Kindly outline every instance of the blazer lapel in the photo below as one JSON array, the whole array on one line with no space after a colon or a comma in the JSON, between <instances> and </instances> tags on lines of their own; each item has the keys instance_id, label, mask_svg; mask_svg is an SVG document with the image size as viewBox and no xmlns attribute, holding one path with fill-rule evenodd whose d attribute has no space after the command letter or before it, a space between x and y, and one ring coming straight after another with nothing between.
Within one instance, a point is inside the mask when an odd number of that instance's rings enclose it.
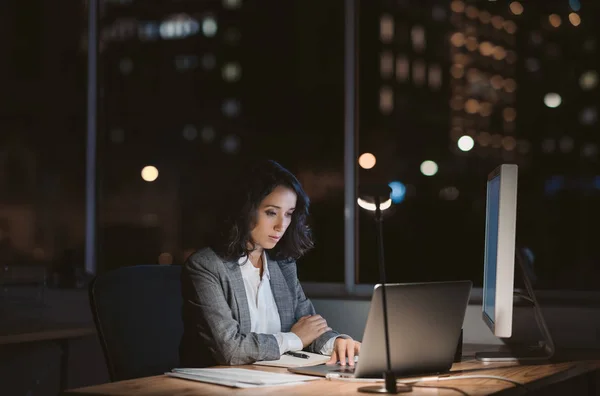
<instances>
[{"instance_id":1,"label":"blazer lapel","mask_svg":"<svg viewBox=\"0 0 600 396\"><path fill-rule=\"evenodd\" d=\"M240 330L243 333L249 333L251 330L251 319L244 283L242 276L240 267L238 262L228 261L224 263L228 270L232 288L234 293L235 299L237 301Z\"/></svg>"},{"instance_id":2,"label":"blazer lapel","mask_svg":"<svg viewBox=\"0 0 600 396\"><path fill-rule=\"evenodd\" d=\"M278 263L267 256L268 265L270 277L270 284L275 302L277 306L280 318L282 332L289 332L289 331L294 323L294 309L292 295Z\"/></svg>"}]
</instances>

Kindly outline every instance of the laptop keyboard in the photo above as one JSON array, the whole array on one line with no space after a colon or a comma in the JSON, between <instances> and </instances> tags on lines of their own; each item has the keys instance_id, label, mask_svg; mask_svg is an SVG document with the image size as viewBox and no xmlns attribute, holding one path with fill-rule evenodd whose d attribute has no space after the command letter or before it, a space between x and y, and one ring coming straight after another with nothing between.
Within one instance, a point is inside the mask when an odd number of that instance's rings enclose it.
<instances>
[{"instance_id":1,"label":"laptop keyboard","mask_svg":"<svg viewBox=\"0 0 600 396\"><path fill-rule=\"evenodd\" d=\"M354 373L355 369L355 366L341 366L338 362L338 365L339 369L333 370L333 372L346 373L350 373L350 374Z\"/></svg>"}]
</instances>

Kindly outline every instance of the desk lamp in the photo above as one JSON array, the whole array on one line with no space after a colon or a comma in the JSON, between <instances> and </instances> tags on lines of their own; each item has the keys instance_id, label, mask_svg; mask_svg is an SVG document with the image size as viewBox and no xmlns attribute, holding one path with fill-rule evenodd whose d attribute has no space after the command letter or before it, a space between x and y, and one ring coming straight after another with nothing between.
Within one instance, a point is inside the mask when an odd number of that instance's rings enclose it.
<instances>
[{"instance_id":1,"label":"desk lamp","mask_svg":"<svg viewBox=\"0 0 600 396\"><path fill-rule=\"evenodd\" d=\"M382 297L384 325L387 370L382 374L385 381L385 386L369 386L358 388L359 392L368 393L380 393L395 394L412 391L412 387L404 384L397 386L396 377L391 368L387 307L386 292L386 275L384 259L384 251L382 227L382 211L391 207L391 188L386 185L364 185L359 188L359 193L358 204L364 209L374 212L374 217L376 225L376 236L378 248L378 257Z\"/></svg>"}]
</instances>

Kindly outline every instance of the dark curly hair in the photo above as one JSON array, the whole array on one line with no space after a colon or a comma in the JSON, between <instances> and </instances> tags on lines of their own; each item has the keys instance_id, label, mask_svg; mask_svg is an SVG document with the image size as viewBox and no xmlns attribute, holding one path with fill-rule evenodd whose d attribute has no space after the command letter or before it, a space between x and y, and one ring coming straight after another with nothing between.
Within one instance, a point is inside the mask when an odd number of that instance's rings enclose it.
<instances>
[{"instance_id":1,"label":"dark curly hair","mask_svg":"<svg viewBox=\"0 0 600 396\"><path fill-rule=\"evenodd\" d=\"M307 223L310 201L297 178L293 174L278 163L272 160L264 160L255 163L243 170L240 179L234 183L225 203L225 207L222 213L227 213L225 220L220 226L210 246L223 258L229 260L236 260L254 250L254 243L251 239L251 231L256 225L259 207L264 198L270 194L277 186L287 187L296 193L297 200L290 224L278 244L270 250L272 258L282 261L290 261L298 259L314 246L310 229Z\"/></svg>"}]
</instances>

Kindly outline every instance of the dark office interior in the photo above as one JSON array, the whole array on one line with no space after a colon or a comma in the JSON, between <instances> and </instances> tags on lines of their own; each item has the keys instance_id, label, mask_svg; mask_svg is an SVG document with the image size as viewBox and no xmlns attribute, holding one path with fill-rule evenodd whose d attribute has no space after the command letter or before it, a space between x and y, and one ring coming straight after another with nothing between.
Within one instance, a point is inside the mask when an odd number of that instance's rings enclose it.
<instances>
[{"instance_id":1,"label":"dark office interior","mask_svg":"<svg viewBox=\"0 0 600 396\"><path fill-rule=\"evenodd\" d=\"M474 283L463 330L466 344L501 344L481 320L487 175L500 164L517 164L519 169L516 244L527 257L529 276L557 347L600 354L600 178L598 113L600 104L600 4L594 1L414 0L136 0L0 1L0 320L0 395L55 395L64 390L102 384L111 381L87 296L92 279L120 268L140 265L181 266L192 253L205 246L225 215L220 205L235 173L252 159L274 159L295 174L309 197L314 249L297 261L298 277L319 312L344 332L360 340L373 285L380 282L376 231L372 213L355 204L361 185L388 185L392 207L382 212L386 283L401 283L469 280ZM515 308L514 338L537 338L535 321L526 307ZM34 334L57 331L71 334L58 339ZM525 287L517 273L514 288ZM346 319L360 310L360 319Z\"/></svg>"}]
</instances>

